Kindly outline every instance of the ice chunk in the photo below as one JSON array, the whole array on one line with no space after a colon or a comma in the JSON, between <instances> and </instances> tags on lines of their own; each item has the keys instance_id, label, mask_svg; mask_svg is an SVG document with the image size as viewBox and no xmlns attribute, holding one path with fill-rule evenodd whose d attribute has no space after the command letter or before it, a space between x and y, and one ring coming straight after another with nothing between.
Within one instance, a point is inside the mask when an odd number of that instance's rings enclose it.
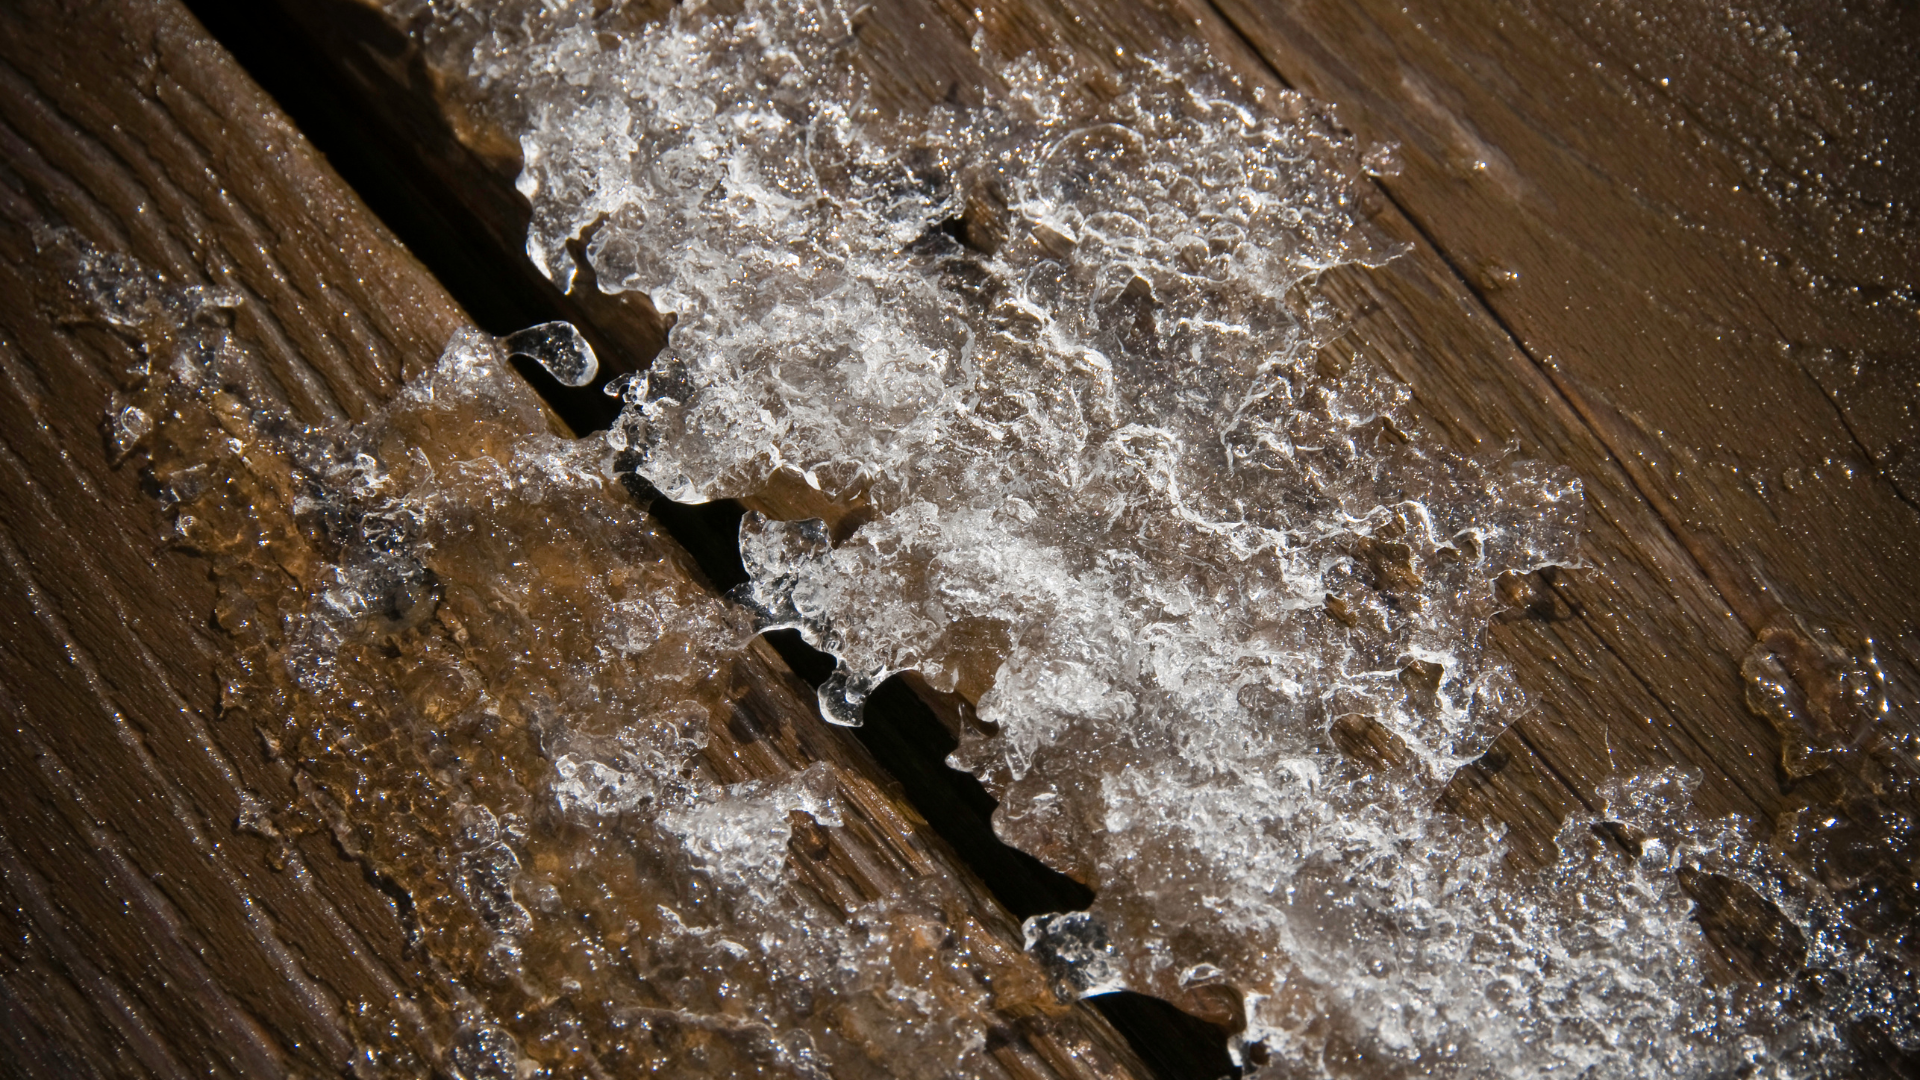
<instances>
[{"instance_id":1,"label":"ice chunk","mask_svg":"<svg viewBox=\"0 0 1920 1080\"><path fill-rule=\"evenodd\" d=\"M1781 764L1790 777L1805 777L1823 769L1834 755L1855 751L1867 744L1889 711L1885 682L1870 640L1852 628L1811 625L1805 620L1784 612L1760 632L1741 665L1749 709L1771 722L1781 739Z\"/></svg>"},{"instance_id":2,"label":"ice chunk","mask_svg":"<svg viewBox=\"0 0 1920 1080\"><path fill-rule=\"evenodd\" d=\"M577 387L590 385L598 375L599 364L594 350L575 326L567 321L554 321L533 326L510 334L502 339L502 346L509 355L523 356L536 361L563 386Z\"/></svg>"},{"instance_id":3,"label":"ice chunk","mask_svg":"<svg viewBox=\"0 0 1920 1080\"><path fill-rule=\"evenodd\" d=\"M1058 994L1068 1000L1124 990L1126 986L1115 952L1103 926L1095 917L1085 912L1030 917L1023 925L1027 948L1037 956L1052 977Z\"/></svg>"}]
</instances>

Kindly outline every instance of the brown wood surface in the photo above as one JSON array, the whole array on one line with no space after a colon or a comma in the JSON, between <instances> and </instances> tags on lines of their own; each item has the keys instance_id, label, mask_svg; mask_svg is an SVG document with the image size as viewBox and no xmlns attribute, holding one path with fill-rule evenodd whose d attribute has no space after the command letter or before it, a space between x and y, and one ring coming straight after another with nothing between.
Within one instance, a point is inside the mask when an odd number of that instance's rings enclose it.
<instances>
[{"instance_id":1,"label":"brown wood surface","mask_svg":"<svg viewBox=\"0 0 1920 1080\"><path fill-rule=\"evenodd\" d=\"M1765 837L1783 815L1812 806L1849 820L1856 852L1895 892L1910 893L1913 874L1882 841L1889 772L1869 754L1796 776L1780 733L1750 705L1742 665L1760 640L1809 642L1822 628L1871 639L1896 710L1888 726L1910 734L1920 690L1920 448L1920 318L1911 277L1920 176L1920 19L1900 5L1775 5L1748 13L1697 2L1652 12L1598 0L1353 3L1313 0L1035 1L965 5L903 0L864 9L855 53L879 96L905 109L980 97L991 81L970 49L977 30L999 55L1063 49L1097 72L1121 49L1142 54L1197 36L1250 84L1297 88L1329 104L1364 143L1398 143L1398 171L1367 183L1362 211L1410 252L1382 269L1341 268L1322 283L1353 323L1332 353L1378 364L1409 385L1426 433L1470 454L1517 453L1573 468L1587 487L1586 566L1503 583L1510 610L1492 629L1533 706L1447 793L1455 809L1504 821L1521 861L1550 860L1558 823L1571 811L1601 812L1606 781L1673 764L1699 774L1698 809L1747 816ZM281 5L359 98L356 108L438 131L495 170L484 182L503 193L514 172L511 102L490 102L457 71L432 71L400 28L333 18L324 3ZM517 244L526 212L504 198L467 197L514 214L487 231ZM791 514L815 511L767 492L758 503ZM1727 906L1701 896L1703 923ZM609 19L644 18L644 7L614 10Z\"/></svg>"},{"instance_id":2,"label":"brown wood surface","mask_svg":"<svg viewBox=\"0 0 1920 1080\"><path fill-rule=\"evenodd\" d=\"M1708 4L1682 3L1659 15L1611 3L1045 0L968 5L902 0L869 7L858 53L881 92L906 107L973 93L986 80L967 45L978 28L997 52L1067 48L1091 63L1198 35L1247 80L1296 87L1330 103L1362 140L1399 142L1402 171L1371 183L1363 209L1411 252L1380 270L1341 269L1324 283L1354 323L1333 352L1379 364L1410 385L1426 434L1468 452L1517 451L1576 470L1587 489L1586 567L1509 583L1514 610L1492 630L1534 706L1450 791L1453 806L1504 820L1521 855L1544 860L1566 812L1596 807L1605 780L1670 763L1698 770L1700 808L1771 823L1798 805L1850 808L1874 796L1872 775L1847 763L1797 778L1783 769L1779 734L1749 707L1740 666L1759 636L1804 624L1851 627L1873 638L1896 704L1920 699L1919 324L1913 289L1920 35L1910 6L1785 6L1744 30ZM126 347L83 316L37 250L33 228L60 223L177 277L246 290L235 324L293 414L314 421L362 416L467 319L199 28L166 3L116 0L60 9L45 3L0 4L0 472L5 600L0 875L11 932L1 953L9 1046L25 1075L338 1072L365 1026L387 1025L429 1062L438 1039L432 1008L409 1005L433 980L383 892L317 833L300 839L290 871L271 871L269 841L234 829L242 792L288 792L248 731L221 727L213 587L202 562L157 542L165 523L134 468L110 468L99 421ZM275 19L335 91L335 118L380 150L402 222L508 279L526 305L581 323L616 371L643 365L663 336L658 317L638 298L556 293L525 264L513 142L456 73L428 70L403 32L352 0L277 0ZM753 766L771 776L823 755L888 789L876 765L769 675L785 731L807 745ZM1003 934L1008 920L962 868L946 877ZM950 859L909 808L899 808L906 847ZM1112 1062L1127 1056L1097 1019L1074 1017ZM1746 901L1698 887L1706 922ZM1880 867L1894 885L1912 882L1913 867Z\"/></svg>"},{"instance_id":3,"label":"brown wood surface","mask_svg":"<svg viewBox=\"0 0 1920 1080\"><path fill-rule=\"evenodd\" d=\"M969 48L977 29L998 54L1064 49L1099 71L1118 48L1141 54L1198 36L1249 83L1296 87L1330 104L1365 143L1397 142L1402 171L1370 183L1363 210L1412 252L1382 269L1342 268L1324 283L1354 324L1335 351L1364 356L1409 384L1428 431L1470 454L1504 449L1574 468L1588 490L1587 566L1509 584L1515 611L1493 631L1536 705L1453 790L1457 805L1506 820L1520 851L1547 858L1558 821L1571 808L1597 809L1605 780L1670 763L1700 771L1703 812L1739 812L1765 825L1790 806L1839 799L1856 783L1831 770L1800 780L1782 770L1780 736L1748 706L1740 665L1761 632L1795 622L1854 629L1872 639L1896 703L1920 697L1920 517L1913 498L1920 327L1908 268L1920 236L1911 204L1920 167L1915 49L1887 50L1885 41L1920 42L1914 14L1896 6L1787 6L1747 18L1701 3L1653 15L1602 2L1349 3L1259 0L949 4L901 0L864 9L856 54L880 96L908 109L945 99L974 100L991 80ZM282 5L361 96L359 107L461 144L495 194L462 196L506 249L520 240L525 211L502 195L515 171L510 103L491 103L457 71L431 72L400 28L336 16L327 3Z\"/></svg>"},{"instance_id":4,"label":"brown wood surface","mask_svg":"<svg viewBox=\"0 0 1920 1080\"><path fill-rule=\"evenodd\" d=\"M204 557L175 544L136 458L112 465L102 419L113 391L134 388L141 344L104 323L75 286L74 241L137 259L175 282L238 289L231 334L267 409L313 425L363 418L433 359L467 318L190 16L170 0L102 0L93 4L11 3L0 9L0 497L1 590L0 695L10 721L0 744L0 884L8 933L0 952L7 1076L443 1074L462 1009L452 988L473 964L419 909L449 891L433 864L333 816L352 785L407 784L409 732L384 708L354 720L367 746L345 765L278 755L233 667L238 651L264 646L233 627L234 597L270 579L235 580L248 555ZM1053 1003L1014 923L916 814L859 743L819 721L804 687L762 643L734 664L705 764L721 782L784 777L820 761L837 777L848 820L808 850L807 882L833 905L910 889L929 894L986 968L936 967L929 986L957 979L954 999L981 1002L1012 1076L1078 1078L1142 1076L1141 1064L1094 1011ZM429 630L477 655L510 647L511 624L460 626L445 618ZM285 511L269 477L237 512L265 530ZM689 597L705 588L682 555L663 564ZM446 830L418 800L402 829ZM532 1005L501 991L508 1026L527 1020ZM394 686L413 661L395 647ZM613 555L579 550L582 569Z\"/></svg>"},{"instance_id":5,"label":"brown wood surface","mask_svg":"<svg viewBox=\"0 0 1920 1080\"><path fill-rule=\"evenodd\" d=\"M131 350L90 319L38 248L34 230L60 224L187 282L222 282L249 295L235 329L255 344L293 414L315 420L359 416L394 386L405 356L432 356L462 317L241 73L180 13L158 5L94 4L65 12L11 3L0 9L0 291L0 440L4 629L0 658L7 723L3 760L6 1050L14 1075L263 1075L339 1069L353 1050L345 1008L370 1001L410 1039L423 1034L404 993L423 973L405 952L391 904L315 838L286 874L267 869L268 842L235 831L244 792L280 788L250 732L220 729L212 584L204 564L161 543L163 519L135 469L110 467L101 417Z\"/></svg>"}]
</instances>

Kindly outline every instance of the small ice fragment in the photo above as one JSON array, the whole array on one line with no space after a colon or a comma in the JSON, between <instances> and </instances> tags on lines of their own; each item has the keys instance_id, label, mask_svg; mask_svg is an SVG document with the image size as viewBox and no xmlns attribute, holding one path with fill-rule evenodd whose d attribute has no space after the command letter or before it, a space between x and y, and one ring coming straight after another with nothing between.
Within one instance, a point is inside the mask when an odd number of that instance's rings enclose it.
<instances>
[{"instance_id":1,"label":"small ice fragment","mask_svg":"<svg viewBox=\"0 0 1920 1080\"><path fill-rule=\"evenodd\" d=\"M570 322L554 321L533 326L506 336L501 342L509 355L525 356L538 362L563 385L577 387L589 385L597 377L599 364L592 347Z\"/></svg>"},{"instance_id":2,"label":"small ice fragment","mask_svg":"<svg viewBox=\"0 0 1920 1080\"><path fill-rule=\"evenodd\" d=\"M1870 637L1847 627L1818 625L1786 613L1761 630L1741 665L1749 710L1770 722L1781 738L1781 765L1789 776L1799 778L1813 775L1830 765L1835 757L1865 744L1871 731L1890 712L1885 683Z\"/></svg>"},{"instance_id":3,"label":"small ice fragment","mask_svg":"<svg viewBox=\"0 0 1920 1080\"><path fill-rule=\"evenodd\" d=\"M1401 143L1391 141L1373 145L1361 158L1361 167L1368 175L1376 177L1392 177L1400 175L1402 171L1402 163L1400 157Z\"/></svg>"},{"instance_id":4,"label":"small ice fragment","mask_svg":"<svg viewBox=\"0 0 1920 1080\"><path fill-rule=\"evenodd\" d=\"M859 727L863 725L863 712L867 691L856 684L845 669L834 672L817 690L822 717L829 722L843 727Z\"/></svg>"},{"instance_id":5,"label":"small ice fragment","mask_svg":"<svg viewBox=\"0 0 1920 1080\"><path fill-rule=\"evenodd\" d=\"M110 433L113 460L117 461L124 458L153 429L152 417L138 405L126 404L118 406L110 415Z\"/></svg>"},{"instance_id":6,"label":"small ice fragment","mask_svg":"<svg viewBox=\"0 0 1920 1080\"><path fill-rule=\"evenodd\" d=\"M1226 972L1212 964L1202 963L1188 967L1181 972L1179 978L1179 985L1184 988L1207 985L1224 981L1227 977Z\"/></svg>"},{"instance_id":7,"label":"small ice fragment","mask_svg":"<svg viewBox=\"0 0 1920 1080\"><path fill-rule=\"evenodd\" d=\"M1106 927L1098 918L1086 911L1029 917L1023 924L1026 948L1048 972L1056 994L1065 1001L1128 989Z\"/></svg>"}]
</instances>

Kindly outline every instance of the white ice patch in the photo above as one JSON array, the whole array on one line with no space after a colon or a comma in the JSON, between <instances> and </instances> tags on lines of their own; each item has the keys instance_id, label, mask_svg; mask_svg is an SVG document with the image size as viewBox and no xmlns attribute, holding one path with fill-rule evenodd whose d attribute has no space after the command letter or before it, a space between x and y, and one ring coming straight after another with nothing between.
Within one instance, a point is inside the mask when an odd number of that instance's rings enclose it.
<instances>
[{"instance_id":1,"label":"white ice patch","mask_svg":"<svg viewBox=\"0 0 1920 1080\"><path fill-rule=\"evenodd\" d=\"M819 825L836 826L842 824L831 791L834 783L832 771L825 764L817 764L783 782L748 782L706 794L660 815L661 827L678 837L697 863L724 881L729 889L778 891L792 830L792 814L804 813Z\"/></svg>"},{"instance_id":2,"label":"white ice patch","mask_svg":"<svg viewBox=\"0 0 1920 1080\"><path fill-rule=\"evenodd\" d=\"M1704 986L1676 859L1738 862L1728 824L1683 820L1684 783L1662 776L1616 791L1616 817L1658 817L1638 862L1594 849L1570 822L1560 865L1530 879L1503 869L1498 839L1429 809L1444 781L1514 719L1518 691L1483 645L1497 575L1575 564L1583 491L1567 473L1514 459L1470 461L1420 439L1393 379L1329 346L1344 329L1320 282L1329 270L1393 257L1355 215L1358 172L1393 173L1391 153L1362 154L1323 111L1294 94L1254 99L1193 50L1124 67L1121 91L1100 101L1051 60L982 61L1005 90L983 107L894 116L872 106L844 57L850 13L838 4L747 2L736 16L688 3L658 24L614 40L568 9L493 31L472 54L475 75L507 84L527 110L521 190L533 203L528 252L563 287L575 277L568 245L581 240L602 289L645 291L678 322L652 373L625 385L626 409L609 438L668 497L691 502L757 493L781 467L866 512L866 522L836 546L821 522L745 522L746 601L766 626L792 626L841 663L821 698L830 719L857 724L865 696L890 673L915 669L937 689L977 692L979 720L953 758L996 790L1000 834L1098 889L1092 913L1029 923L1071 993L1131 987L1175 998L1201 969L1240 990L1248 1024L1235 1045L1279 1075L1314 1075L1342 1052L1431 1075L1645 1076L1815 1073L1842 1055L1828 1019ZM745 789L665 819L690 850L753 881L780 870L790 798ZM1343 723L1374 731L1405 754L1364 769L1335 750L1330 732Z\"/></svg>"}]
</instances>

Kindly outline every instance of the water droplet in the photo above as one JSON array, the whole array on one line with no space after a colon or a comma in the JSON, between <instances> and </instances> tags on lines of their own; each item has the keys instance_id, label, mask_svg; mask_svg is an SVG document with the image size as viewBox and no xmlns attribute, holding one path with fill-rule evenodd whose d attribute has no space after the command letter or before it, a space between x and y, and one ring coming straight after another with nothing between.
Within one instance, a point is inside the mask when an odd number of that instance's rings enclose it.
<instances>
[{"instance_id":1,"label":"water droplet","mask_svg":"<svg viewBox=\"0 0 1920 1080\"><path fill-rule=\"evenodd\" d=\"M1782 766L1790 777L1807 777L1826 767L1834 755L1862 746L1887 710L1886 686L1870 638L1850 628L1814 625L1788 613L1761 630L1741 666L1749 709L1772 724L1781 739Z\"/></svg>"},{"instance_id":2,"label":"water droplet","mask_svg":"<svg viewBox=\"0 0 1920 1080\"><path fill-rule=\"evenodd\" d=\"M1373 145L1361 158L1362 169L1370 176L1385 178L1399 176L1403 170L1403 164L1400 157L1401 144L1393 141Z\"/></svg>"},{"instance_id":3,"label":"water droplet","mask_svg":"<svg viewBox=\"0 0 1920 1080\"><path fill-rule=\"evenodd\" d=\"M841 726L856 727L862 726L864 703L868 695L867 690L856 684L847 671L841 669L832 675L819 687L818 697L822 715L827 721Z\"/></svg>"}]
</instances>

